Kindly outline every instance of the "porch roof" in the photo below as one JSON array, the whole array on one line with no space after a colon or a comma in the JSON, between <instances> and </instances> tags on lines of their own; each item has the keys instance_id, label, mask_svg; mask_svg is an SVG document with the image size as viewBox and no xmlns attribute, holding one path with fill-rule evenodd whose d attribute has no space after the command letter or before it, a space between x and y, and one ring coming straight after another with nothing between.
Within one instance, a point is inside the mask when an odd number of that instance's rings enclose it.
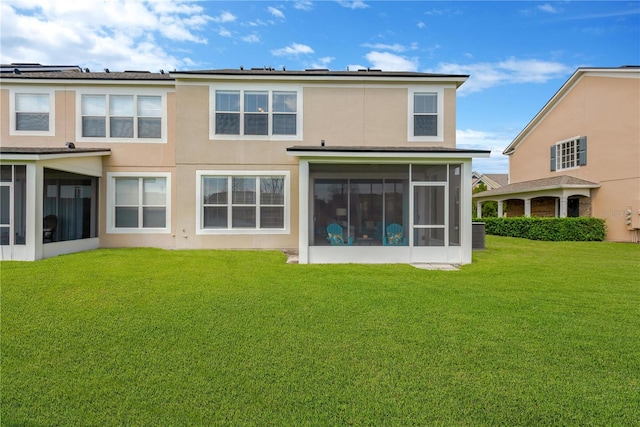
<instances>
[{"instance_id":1,"label":"porch roof","mask_svg":"<svg viewBox=\"0 0 640 427\"><path fill-rule=\"evenodd\" d=\"M413 146L408 147L392 146L295 146L287 148L287 154L291 156L306 157L365 157L388 158L423 158L427 157L436 158L484 158L490 156L490 150L463 149L444 147L435 147Z\"/></svg>"},{"instance_id":2,"label":"porch roof","mask_svg":"<svg viewBox=\"0 0 640 427\"><path fill-rule=\"evenodd\" d=\"M483 201L491 199L498 196L514 195L539 192L542 191L572 189L591 189L600 187L600 184L567 175L561 175L559 176L551 177L534 180L520 182L511 184L495 189L474 194L472 198Z\"/></svg>"},{"instance_id":3,"label":"porch roof","mask_svg":"<svg viewBox=\"0 0 640 427\"><path fill-rule=\"evenodd\" d=\"M107 156L111 154L110 148L94 148L40 147L3 147L0 147L0 154L3 160L28 160L32 161L39 160L60 158L79 157L102 156Z\"/></svg>"}]
</instances>

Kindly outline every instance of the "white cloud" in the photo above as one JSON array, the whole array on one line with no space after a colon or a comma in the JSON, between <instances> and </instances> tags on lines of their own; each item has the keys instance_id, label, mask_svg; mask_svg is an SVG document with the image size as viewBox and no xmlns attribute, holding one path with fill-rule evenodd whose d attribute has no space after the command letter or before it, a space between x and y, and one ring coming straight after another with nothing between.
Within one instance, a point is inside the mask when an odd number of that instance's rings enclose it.
<instances>
[{"instance_id":1,"label":"white cloud","mask_svg":"<svg viewBox=\"0 0 640 427\"><path fill-rule=\"evenodd\" d=\"M0 56L2 62L39 62L45 64L61 63L78 65L95 69L109 68L113 70L134 69L173 69L193 63L188 57L180 58L168 52L157 39L165 39L173 42L206 44L207 40L198 34L213 19L205 14L202 6L187 0L176 0L171 2L128 0L110 1L88 0L81 2L55 2L47 0L24 0L20 2L1 2L0 7L0 25L2 29Z\"/></svg>"},{"instance_id":2,"label":"white cloud","mask_svg":"<svg viewBox=\"0 0 640 427\"><path fill-rule=\"evenodd\" d=\"M421 29L426 27L426 24L423 22L421 21L419 22L415 25L419 28L421 28Z\"/></svg>"},{"instance_id":3,"label":"white cloud","mask_svg":"<svg viewBox=\"0 0 640 427\"><path fill-rule=\"evenodd\" d=\"M337 3L341 5L343 7L353 9L362 9L370 7L363 1L361 0L346 1L348 0L337 0Z\"/></svg>"},{"instance_id":4,"label":"white cloud","mask_svg":"<svg viewBox=\"0 0 640 427\"><path fill-rule=\"evenodd\" d=\"M325 68L329 68L329 64L336 59L333 57L328 56L320 58L319 58L315 61L312 63L311 67L314 68L321 69Z\"/></svg>"},{"instance_id":5,"label":"white cloud","mask_svg":"<svg viewBox=\"0 0 640 427\"><path fill-rule=\"evenodd\" d=\"M294 4L294 8L300 10L309 11L313 9L313 3L310 1L296 1Z\"/></svg>"},{"instance_id":6,"label":"white cloud","mask_svg":"<svg viewBox=\"0 0 640 427\"><path fill-rule=\"evenodd\" d=\"M226 23L233 22L238 18L231 13L227 11L224 11L219 15L212 18L211 19L213 22L218 23Z\"/></svg>"},{"instance_id":7,"label":"white cloud","mask_svg":"<svg viewBox=\"0 0 640 427\"><path fill-rule=\"evenodd\" d=\"M272 50L271 53L275 56L297 56L301 54L311 54L315 51L310 47L306 45L300 44L294 42L290 45L286 47L278 49Z\"/></svg>"},{"instance_id":8,"label":"white cloud","mask_svg":"<svg viewBox=\"0 0 640 427\"><path fill-rule=\"evenodd\" d=\"M511 136L502 134L469 129L463 130L458 129L456 132L456 148L491 150L490 158L486 159L473 159L473 169L481 173L508 173L508 156L503 155L502 153L512 140Z\"/></svg>"},{"instance_id":9,"label":"white cloud","mask_svg":"<svg viewBox=\"0 0 640 427\"><path fill-rule=\"evenodd\" d=\"M558 10L548 3L544 3L546 4L539 5L537 6L538 10L540 10L544 12L551 13L553 14L558 13Z\"/></svg>"},{"instance_id":10,"label":"white cloud","mask_svg":"<svg viewBox=\"0 0 640 427\"><path fill-rule=\"evenodd\" d=\"M285 19L285 16L283 12L275 7L269 6L267 9L270 14L275 17L279 19Z\"/></svg>"},{"instance_id":11,"label":"white cloud","mask_svg":"<svg viewBox=\"0 0 640 427\"><path fill-rule=\"evenodd\" d=\"M380 69L384 71L416 71L418 67L418 62L417 58L411 58L409 59L401 56L386 52L372 51L365 56L367 60L371 62L373 68Z\"/></svg>"},{"instance_id":12,"label":"white cloud","mask_svg":"<svg viewBox=\"0 0 640 427\"><path fill-rule=\"evenodd\" d=\"M368 43L361 45L364 47L380 50L388 50L396 52L403 52L407 50L408 49L404 46L400 44L394 44L392 45L380 43L373 44L369 43Z\"/></svg>"},{"instance_id":13,"label":"white cloud","mask_svg":"<svg viewBox=\"0 0 640 427\"><path fill-rule=\"evenodd\" d=\"M574 68L558 62L525 59L510 58L506 60L494 63L459 64L455 63L440 63L435 69L425 70L429 72L448 74L467 74L471 76L458 92L460 95L482 91L490 88L507 84L539 83L543 83L556 78L564 78L572 72Z\"/></svg>"},{"instance_id":14,"label":"white cloud","mask_svg":"<svg viewBox=\"0 0 640 427\"><path fill-rule=\"evenodd\" d=\"M243 41L249 43L256 43L260 42L260 39L258 35L254 34L251 34L240 38Z\"/></svg>"},{"instance_id":15,"label":"white cloud","mask_svg":"<svg viewBox=\"0 0 640 427\"><path fill-rule=\"evenodd\" d=\"M223 27L221 27L218 31L218 35L222 36L220 37L225 37L229 38L232 37L232 32Z\"/></svg>"}]
</instances>

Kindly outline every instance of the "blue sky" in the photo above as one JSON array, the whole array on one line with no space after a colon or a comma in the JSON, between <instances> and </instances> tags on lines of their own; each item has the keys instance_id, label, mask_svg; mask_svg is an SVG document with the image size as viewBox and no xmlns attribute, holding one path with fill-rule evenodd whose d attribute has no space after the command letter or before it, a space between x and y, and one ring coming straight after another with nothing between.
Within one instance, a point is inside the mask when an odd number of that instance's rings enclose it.
<instances>
[{"instance_id":1,"label":"blue sky","mask_svg":"<svg viewBox=\"0 0 640 427\"><path fill-rule=\"evenodd\" d=\"M578 67L615 67L625 65L640 65L640 1L359 1L286 1L88 0L73 2L54 0L3 0L0 5L1 32L0 61L76 65L93 70L185 70L268 66L291 69L322 68L341 70L369 67L393 70L465 74L472 76L458 91L457 141L459 147L491 149L492 157L474 162L474 169L484 173L508 172L508 160L500 153L564 83Z\"/></svg>"}]
</instances>

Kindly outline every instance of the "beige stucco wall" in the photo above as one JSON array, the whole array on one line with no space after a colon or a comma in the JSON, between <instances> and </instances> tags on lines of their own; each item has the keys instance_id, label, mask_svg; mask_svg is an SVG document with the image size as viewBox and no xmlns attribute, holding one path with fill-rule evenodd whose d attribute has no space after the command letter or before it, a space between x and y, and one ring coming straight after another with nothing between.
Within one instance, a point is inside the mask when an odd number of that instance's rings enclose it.
<instances>
[{"instance_id":1,"label":"beige stucco wall","mask_svg":"<svg viewBox=\"0 0 640 427\"><path fill-rule=\"evenodd\" d=\"M620 77L599 77L586 75L564 96L544 118L521 142L510 157L510 182L512 183L560 175L569 175L601 184L599 189L592 191L592 216L607 220L607 240L628 241L632 238L624 222L624 210L635 200L640 200L640 78ZM550 172L550 146L558 142L575 136L587 136L587 165L577 168Z\"/></svg>"}]
</instances>

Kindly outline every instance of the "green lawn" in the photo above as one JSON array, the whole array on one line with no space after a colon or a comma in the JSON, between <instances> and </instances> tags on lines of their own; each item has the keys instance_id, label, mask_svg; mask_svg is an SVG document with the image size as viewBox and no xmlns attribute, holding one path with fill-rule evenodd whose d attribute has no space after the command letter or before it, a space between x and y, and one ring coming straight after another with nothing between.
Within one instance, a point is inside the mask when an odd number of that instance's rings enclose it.
<instances>
[{"instance_id":1,"label":"green lawn","mask_svg":"<svg viewBox=\"0 0 640 427\"><path fill-rule=\"evenodd\" d=\"M542 242L487 236L487 250L474 252L474 262L458 271L426 271L403 265L287 265L283 253L242 251L166 251L150 249L99 250L33 262L1 262L1 425L55 426L310 425L326 426L343 425L637 425L640 419L640 244Z\"/></svg>"}]
</instances>

